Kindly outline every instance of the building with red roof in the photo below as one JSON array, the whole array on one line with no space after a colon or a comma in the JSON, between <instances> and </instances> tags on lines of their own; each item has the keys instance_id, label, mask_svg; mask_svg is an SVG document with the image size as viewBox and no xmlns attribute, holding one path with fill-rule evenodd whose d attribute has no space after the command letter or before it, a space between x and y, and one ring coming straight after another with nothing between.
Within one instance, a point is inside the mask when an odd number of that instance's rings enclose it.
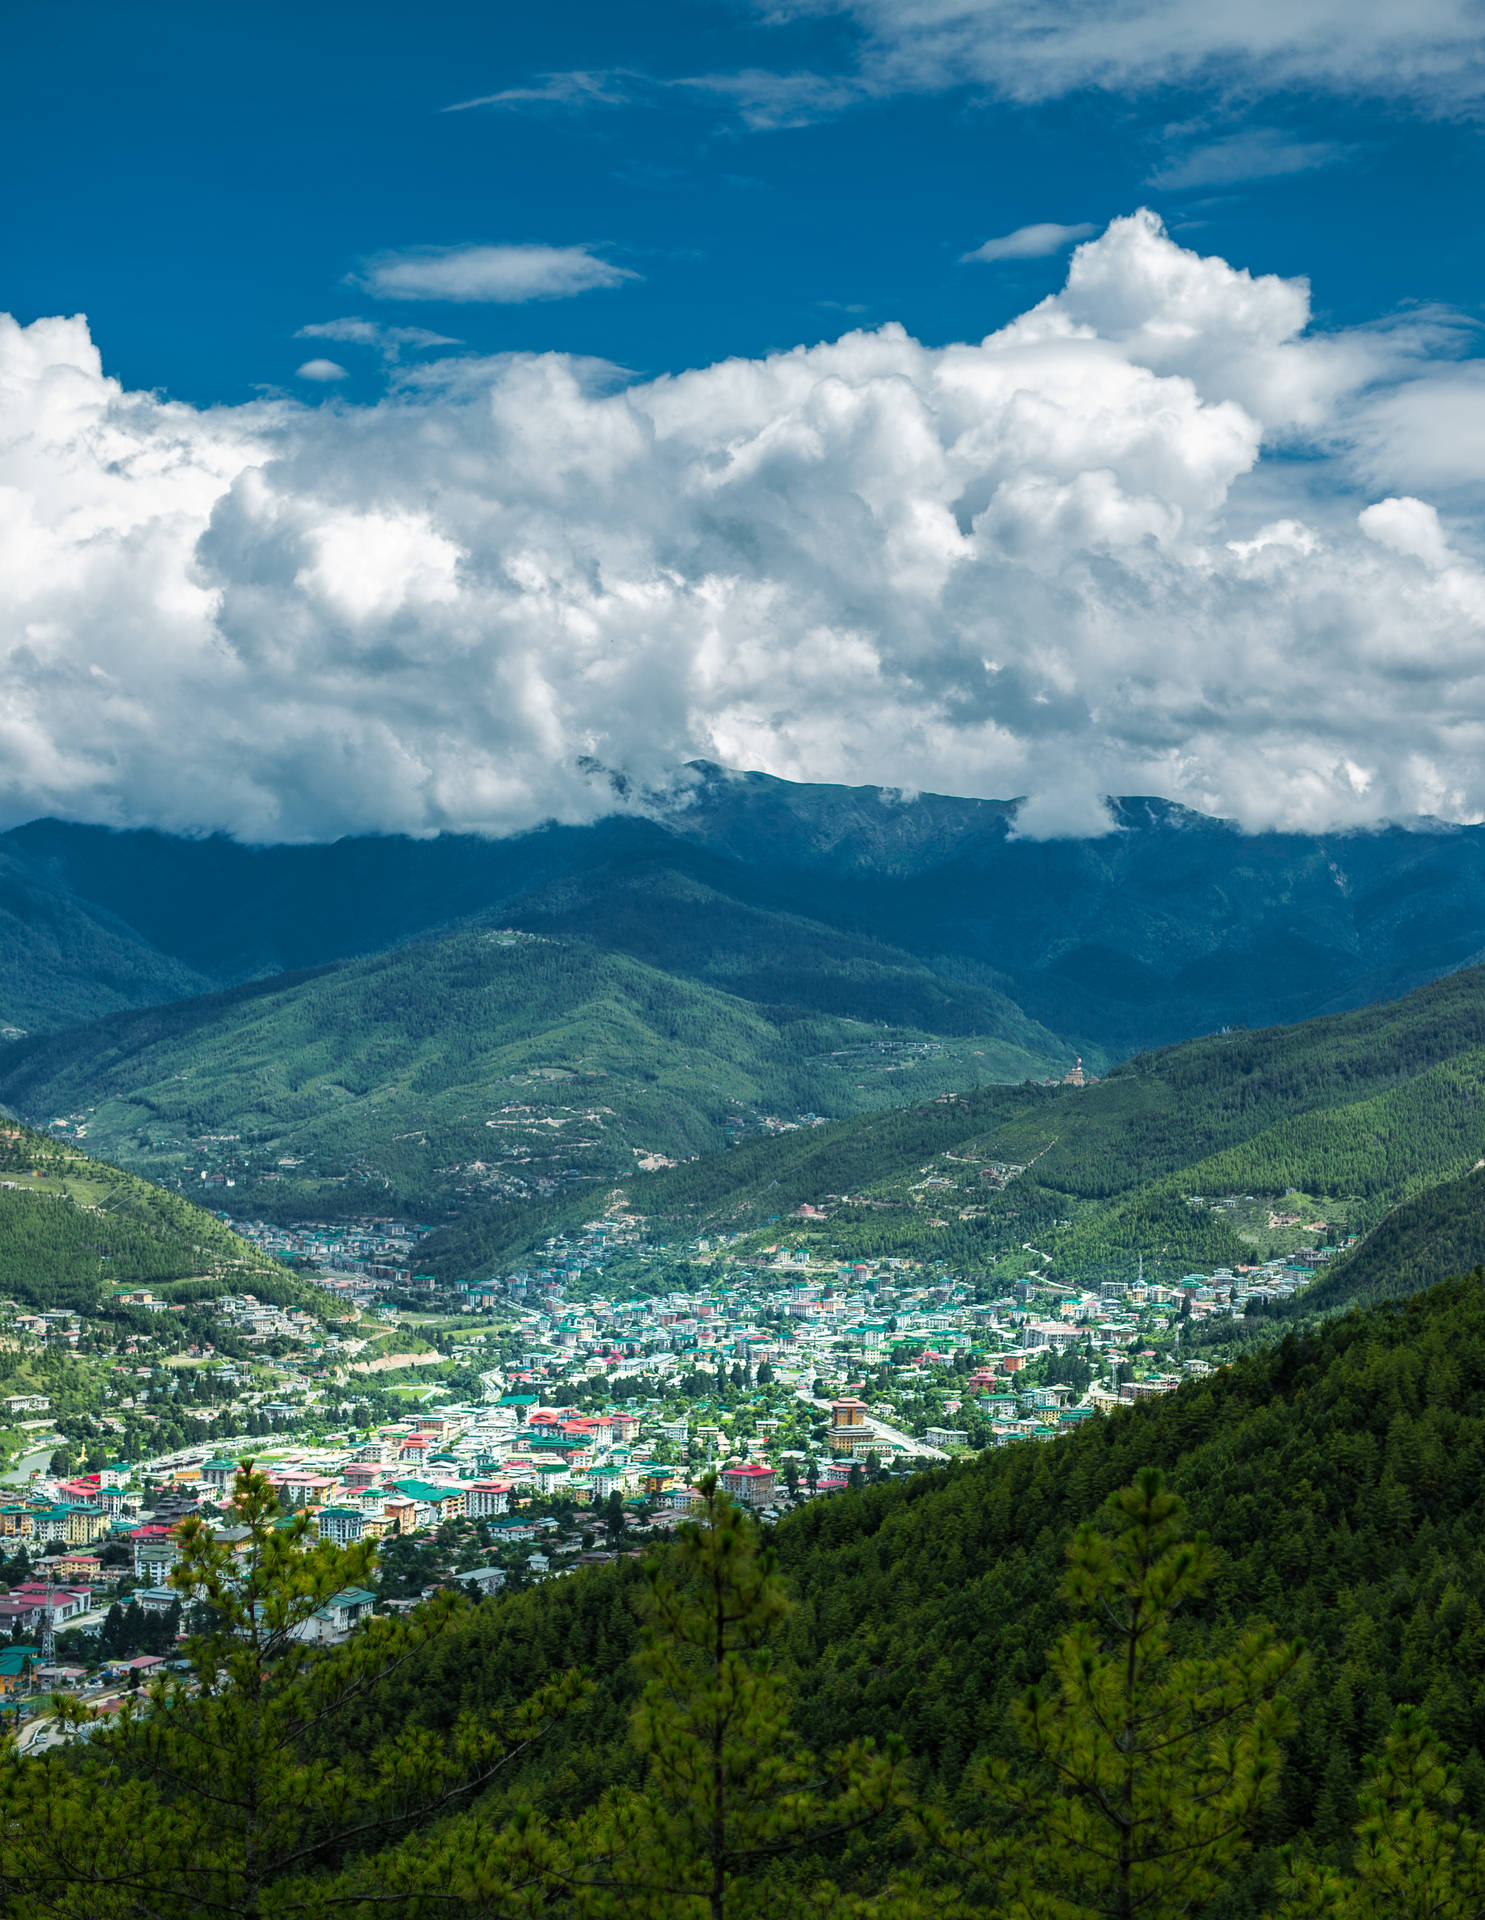
<instances>
[{"instance_id":1,"label":"building with red roof","mask_svg":"<svg viewBox=\"0 0 1485 1920\"><path fill-rule=\"evenodd\" d=\"M762 1464L749 1464L724 1468L721 1475L722 1489L733 1499L744 1505L759 1506L770 1504L775 1496L779 1477L776 1469Z\"/></svg>"}]
</instances>

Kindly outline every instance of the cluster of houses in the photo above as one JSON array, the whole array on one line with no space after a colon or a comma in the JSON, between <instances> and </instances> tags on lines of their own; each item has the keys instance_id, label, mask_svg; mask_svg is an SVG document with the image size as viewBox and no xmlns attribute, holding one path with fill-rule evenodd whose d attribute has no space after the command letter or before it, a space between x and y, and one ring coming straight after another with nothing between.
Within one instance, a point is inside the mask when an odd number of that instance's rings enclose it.
<instances>
[{"instance_id":1,"label":"cluster of houses","mask_svg":"<svg viewBox=\"0 0 1485 1920\"><path fill-rule=\"evenodd\" d=\"M234 1230L276 1259L312 1263L318 1270L318 1282L354 1305L366 1305L388 1289L430 1290L432 1277L414 1272L417 1246L433 1230L427 1226L407 1225L391 1218L373 1218L341 1224L303 1222L289 1226L259 1221L232 1221Z\"/></svg>"},{"instance_id":2,"label":"cluster of houses","mask_svg":"<svg viewBox=\"0 0 1485 1920\"><path fill-rule=\"evenodd\" d=\"M580 1270L569 1264L510 1275L479 1290L483 1303L501 1299L518 1307L521 1350L513 1358L511 1382L534 1391L559 1380L644 1376L659 1382L744 1367L753 1379L764 1366L780 1384L809 1387L816 1381L850 1378L888 1362L905 1374L981 1361L974 1381L989 1380L1014 1398L1018 1437L1041 1431L1049 1422L1027 1417L1052 1412L1054 1432L1102 1404L1096 1393L1077 1409L1035 1402L1015 1393L1017 1375L1048 1355L1075 1350L1128 1376L1122 1398L1170 1389L1197 1361L1168 1377L1150 1363L1178 1345L1182 1327L1241 1312L1254 1300L1283 1300L1311 1283L1312 1268L1275 1260L1242 1272L1193 1273L1172 1284L1108 1281L1095 1288L1061 1287L1031 1275L988 1304L942 1275L925 1279L900 1261L821 1267L806 1251L776 1249L766 1266L742 1274L732 1270L706 1294L677 1293L563 1304L562 1293ZM900 1439L877 1451L911 1451ZM702 1257L715 1249L704 1239L693 1250Z\"/></svg>"},{"instance_id":3,"label":"cluster of houses","mask_svg":"<svg viewBox=\"0 0 1485 1920\"><path fill-rule=\"evenodd\" d=\"M284 1309L249 1294L224 1296L214 1303L218 1316L252 1344L280 1334L306 1342L321 1336L320 1321L304 1309Z\"/></svg>"}]
</instances>

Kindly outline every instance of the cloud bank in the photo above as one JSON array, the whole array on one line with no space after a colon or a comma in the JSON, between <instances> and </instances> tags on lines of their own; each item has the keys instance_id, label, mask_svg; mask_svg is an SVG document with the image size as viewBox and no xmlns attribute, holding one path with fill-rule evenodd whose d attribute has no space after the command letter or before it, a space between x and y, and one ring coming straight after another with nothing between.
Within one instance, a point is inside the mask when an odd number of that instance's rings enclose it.
<instances>
[{"instance_id":1,"label":"cloud bank","mask_svg":"<svg viewBox=\"0 0 1485 1920\"><path fill-rule=\"evenodd\" d=\"M1108 792L1159 792L1262 828L1485 814L1485 580L1474 554L1482 384L1446 315L1331 335L1310 328L1307 287L1181 249L1143 212L1076 250L1063 289L981 343L927 349L898 326L623 387L614 371L553 354L443 359L396 370L380 404L306 407L287 399L199 411L109 379L82 318L0 323L0 810L294 839L359 830L515 830L546 818L587 819L613 802L584 764L624 770L636 790L661 788L694 756L784 776L1032 798L1022 830L1068 831Z\"/></svg>"}]
</instances>

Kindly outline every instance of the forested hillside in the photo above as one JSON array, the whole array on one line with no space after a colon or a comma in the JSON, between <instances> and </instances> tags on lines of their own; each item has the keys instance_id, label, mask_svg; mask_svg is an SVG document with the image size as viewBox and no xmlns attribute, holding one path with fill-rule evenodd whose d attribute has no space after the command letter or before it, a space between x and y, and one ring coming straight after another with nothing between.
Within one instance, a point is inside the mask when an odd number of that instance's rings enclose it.
<instances>
[{"instance_id":1,"label":"forested hillside","mask_svg":"<svg viewBox=\"0 0 1485 1920\"><path fill-rule=\"evenodd\" d=\"M175 999L207 989L211 979L178 957L158 949L110 909L76 898L43 863L28 858L0 838L0 1037L7 1037L5 1029L48 1031L89 1020L119 1009Z\"/></svg>"},{"instance_id":2,"label":"forested hillside","mask_svg":"<svg viewBox=\"0 0 1485 1920\"><path fill-rule=\"evenodd\" d=\"M977 1757L1016 1752L1009 1703L1041 1674L1064 1619L1058 1580L1071 1532L1143 1466L1161 1465L1219 1552L1216 1578L1184 1631L1183 1648L1224 1649L1255 1615L1308 1642L1313 1663L1265 1840L1311 1835L1321 1848L1340 1848L1355 1817L1362 1755L1379 1747L1397 1703L1419 1704L1459 1758L1466 1810L1485 1818L1485 1401L1485 1285L1477 1274L1396 1307L1349 1315L1182 1387L1173 1397L1114 1414L1051 1446L1017 1445L958 1467L819 1501L782 1521L771 1534L796 1605L783 1631L784 1666L806 1740L826 1750L861 1734L906 1739L916 1793L967 1820L976 1816L968 1779ZM567 1666L582 1665L598 1682L592 1704L551 1731L505 1796L556 1812L587 1801L637 1766L622 1737L635 1693L637 1566L622 1563L483 1605L452 1635L366 1701L363 1737L405 1722L447 1731L461 1712L485 1721ZM1264 1912L1262 1900L1243 1897L1224 1913Z\"/></svg>"},{"instance_id":3,"label":"forested hillside","mask_svg":"<svg viewBox=\"0 0 1485 1920\"><path fill-rule=\"evenodd\" d=\"M654 1238L733 1232L849 1256L939 1258L961 1273L1036 1270L1073 1282L1129 1273L1143 1257L1148 1273L1177 1275L1196 1265L1230 1264L1297 1244L1284 1207L1324 1208L1350 1232L1365 1232L1399 1201L1463 1174L1485 1153L1485 972L1455 974L1392 1003L1284 1028L1221 1035L1133 1058L1095 1086L995 1087L747 1147L623 1185L622 1204L649 1220ZM579 1218L586 1201L522 1219L480 1208L426 1244L430 1263L452 1277L471 1277Z\"/></svg>"},{"instance_id":4,"label":"forested hillside","mask_svg":"<svg viewBox=\"0 0 1485 1920\"><path fill-rule=\"evenodd\" d=\"M544 1194L624 1177L644 1160L672 1161L722 1147L731 1135L887 1105L980 1080L1003 1080L1062 1066L1050 1037L1019 1025L1025 1047L990 1034L953 1038L835 1018L793 1006L766 1008L573 940L482 929L406 945L368 959L109 1019L70 1033L20 1042L0 1052L0 1097L41 1125L62 1119L89 1146L157 1179L192 1184L205 1172L233 1179L219 1199L238 1215L400 1211L437 1217L481 1197L509 1207Z\"/></svg>"},{"instance_id":5,"label":"forested hillside","mask_svg":"<svg viewBox=\"0 0 1485 1920\"><path fill-rule=\"evenodd\" d=\"M144 1287L168 1294L172 1282L189 1281L192 1298L216 1291L255 1291L263 1298L296 1299L305 1290L281 1268L202 1209L139 1178L11 1122L0 1122L0 1292L31 1308L97 1313L117 1290Z\"/></svg>"},{"instance_id":6,"label":"forested hillside","mask_svg":"<svg viewBox=\"0 0 1485 1920\"><path fill-rule=\"evenodd\" d=\"M1431 1187L1390 1211L1354 1251L1341 1258L1317 1283L1308 1298L1308 1305L1321 1310L1340 1302L1368 1303L1405 1297L1485 1262L1485 1170L1477 1166L1463 1177Z\"/></svg>"}]
</instances>

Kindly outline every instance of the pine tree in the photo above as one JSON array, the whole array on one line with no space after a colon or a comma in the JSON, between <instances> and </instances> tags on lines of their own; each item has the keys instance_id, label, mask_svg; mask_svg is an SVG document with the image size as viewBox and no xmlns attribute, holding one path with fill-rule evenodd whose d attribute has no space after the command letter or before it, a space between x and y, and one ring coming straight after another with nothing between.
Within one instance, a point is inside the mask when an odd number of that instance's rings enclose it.
<instances>
[{"instance_id":1,"label":"pine tree","mask_svg":"<svg viewBox=\"0 0 1485 1920\"><path fill-rule=\"evenodd\" d=\"M640 1664L646 1683L631 1729L647 1768L642 1788L612 1795L574 1837L569 1886L576 1910L589 1920L635 1915L647 1920L769 1920L829 1903L833 1892L818 1882L797 1892L772 1869L803 1848L821 1845L885 1812L897 1793L899 1756L858 1742L824 1765L803 1748L791 1729L789 1694L775 1669L770 1643L790 1605L755 1520L718 1490L715 1476L705 1477L698 1517L681 1528L674 1557L647 1567L646 1624Z\"/></svg>"},{"instance_id":2,"label":"pine tree","mask_svg":"<svg viewBox=\"0 0 1485 1920\"><path fill-rule=\"evenodd\" d=\"M1399 1707L1381 1754L1367 1761L1367 1779L1357 1797L1361 1813L1351 1874L1325 1869L1291 1849L1284 1856L1279 1881L1277 1920L1476 1920L1485 1908L1485 1836L1456 1816L1461 1796L1456 1774L1432 1728L1417 1707Z\"/></svg>"},{"instance_id":3,"label":"pine tree","mask_svg":"<svg viewBox=\"0 0 1485 1920\"><path fill-rule=\"evenodd\" d=\"M1185 1538L1183 1505L1152 1467L1106 1501L1103 1526L1083 1525L1069 1547L1063 1598L1083 1618L1056 1643L1047 1679L1013 1706L1014 1723L1037 1765L1030 1771L1000 1760L980 1769L977 1784L991 1804L992 1825L976 1833L953 1835L930 1814L923 1817L929 1840L968 1871L972 1894L983 1889L1003 1920L1173 1920L1192 1912L1228 1882L1250 1845L1254 1825L1278 1785L1281 1740L1294 1723L1283 1689L1299 1685L1306 1661L1301 1647L1280 1644L1266 1626L1249 1627L1216 1653L1178 1653L1171 1643L1176 1617L1213 1576L1213 1556L1203 1537Z\"/></svg>"}]
</instances>

